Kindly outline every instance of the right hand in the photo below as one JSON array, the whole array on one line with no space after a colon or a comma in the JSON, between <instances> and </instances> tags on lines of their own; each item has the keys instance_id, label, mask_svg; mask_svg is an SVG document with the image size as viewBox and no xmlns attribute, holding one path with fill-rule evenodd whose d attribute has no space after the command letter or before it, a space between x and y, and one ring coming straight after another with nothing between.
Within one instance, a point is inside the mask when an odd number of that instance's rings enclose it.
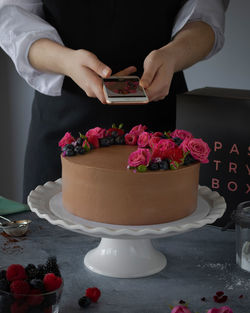
<instances>
[{"instance_id":1,"label":"right hand","mask_svg":"<svg viewBox=\"0 0 250 313\"><path fill-rule=\"evenodd\" d=\"M103 104L107 104L104 95L102 78L106 78L110 76L112 72L111 68L106 65L97 58L92 52L82 49L78 50L73 50L68 59L65 63L65 75L69 76L80 88L84 90L88 97L98 98ZM119 76L125 75L129 75L136 71L135 66L131 66L115 74Z\"/></svg>"}]
</instances>

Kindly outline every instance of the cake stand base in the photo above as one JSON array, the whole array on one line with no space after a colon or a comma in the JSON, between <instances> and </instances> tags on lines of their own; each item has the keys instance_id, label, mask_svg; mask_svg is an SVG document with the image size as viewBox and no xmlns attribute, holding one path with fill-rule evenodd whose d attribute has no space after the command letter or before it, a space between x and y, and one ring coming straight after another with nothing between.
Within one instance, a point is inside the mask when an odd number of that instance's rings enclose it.
<instances>
[{"instance_id":1,"label":"cake stand base","mask_svg":"<svg viewBox=\"0 0 250 313\"><path fill-rule=\"evenodd\" d=\"M90 270L99 274L111 277L122 278L135 278L148 276L159 272L166 266L167 262L166 257L160 252L154 248L150 239L132 239L128 240L124 239L116 239L102 238L98 247L88 252L84 259L85 266Z\"/></svg>"}]
</instances>

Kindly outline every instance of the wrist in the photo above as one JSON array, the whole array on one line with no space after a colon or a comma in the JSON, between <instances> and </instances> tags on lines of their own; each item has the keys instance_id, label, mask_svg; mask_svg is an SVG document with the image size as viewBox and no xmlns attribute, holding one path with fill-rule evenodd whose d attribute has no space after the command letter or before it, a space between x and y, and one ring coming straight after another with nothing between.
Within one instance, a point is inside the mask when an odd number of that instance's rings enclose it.
<instances>
[{"instance_id":1,"label":"wrist","mask_svg":"<svg viewBox=\"0 0 250 313\"><path fill-rule=\"evenodd\" d=\"M172 42L168 44L159 49L159 50L162 54L164 59L167 60L168 67L172 68L173 73L174 73L181 70L179 68L178 56L178 52L172 44Z\"/></svg>"}]
</instances>

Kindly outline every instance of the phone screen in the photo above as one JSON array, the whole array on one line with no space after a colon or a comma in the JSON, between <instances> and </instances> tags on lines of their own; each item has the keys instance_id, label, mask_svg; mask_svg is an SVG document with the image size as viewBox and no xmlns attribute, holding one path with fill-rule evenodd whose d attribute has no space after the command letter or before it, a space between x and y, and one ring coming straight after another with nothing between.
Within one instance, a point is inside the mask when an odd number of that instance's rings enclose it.
<instances>
[{"instance_id":1,"label":"phone screen","mask_svg":"<svg viewBox=\"0 0 250 313\"><path fill-rule=\"evenodd\" d=\"M137 78L119 78L115 77L117 78L109 78L103 79L104 84L106 88L107 94L109 98L117 98L122 97L120 98L128 97L126 98L133 97L143 97L144 99L145 95L144 91L142 88L139 84L139 79Z\"/></svg>"}]
</instances>

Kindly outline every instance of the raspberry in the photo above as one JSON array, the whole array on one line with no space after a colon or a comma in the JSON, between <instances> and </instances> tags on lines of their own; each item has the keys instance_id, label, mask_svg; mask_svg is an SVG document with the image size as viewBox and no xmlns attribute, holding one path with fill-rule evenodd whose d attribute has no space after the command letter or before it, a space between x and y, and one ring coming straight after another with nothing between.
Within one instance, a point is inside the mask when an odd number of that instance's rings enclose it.
<instances>
[{"instance_id":1,"label":"raspberry","mask_svg":"<svg viewBox=\"0 0 250 313\"><path fill-rule=\"evenodd\" d=\"M36 289L32 289L30 292L28 298L27 296L27 301L28 305L32 306L36 306L40 305L43 301L43 296L41 295L41 291Z\"/></svg>"},{"instance_id":2,"label":"raspberry","mask_svg":"<svg viewBox=\"0 0 250 313\"><path fill-rule=\"evenodd\" d=\"M7 280L11 281L20 280L25 280L27 277L25 270L25 269L22 265L16 264L11 264L7 269L6 276Z\"/></svg>"},{"instance_id":3,"label":"raspberry","mask_svg":"<svg viewBox=\"0 0 250 313\"><path fill-rule=\"evenodd\" d=\"M46 274L43 280L44 285L46 290L49 291L53 291L57 289L61 286L62 282L62 281L61 277L54 276L56 275L52 273L47 273L49 274Z\"/></svg>"},{"instance_id":4,"label":"raspberry","mask_svg":"<svg viewBox=\"0 0 250 313\"><path fill-rule=\"evenodd\" d=\"M86 297L90 298L92 300L90 301L97 302L99 298L101 295L101 293L99 289L95 287L90 288L86 289L86 294L85 292Z\"/></svg>"},{"instance_id":5,"label":"raspberry","mask_svg":"<svg viewBox=\"0 0 250 313\"><path fill-rule=\"evenodd\" d=\"M30 288L29 284L25 281L21 280L15 280L17 281L13 281L10 286L11 291L14 295L15 298L19 298L21 297L17 295L25 295L29 294Z\"/></svg>"},{"instance_id":6,"label":"raspberry","mask_svg":"<svg viewBox=\"0 0 250 313\"><path fill-rule=\"evenodd\" d=\"M11 306L11 313L27 313L28 311L28 304L26 303L18 302L14 302Z\"/></svg>"}]
</instances>

